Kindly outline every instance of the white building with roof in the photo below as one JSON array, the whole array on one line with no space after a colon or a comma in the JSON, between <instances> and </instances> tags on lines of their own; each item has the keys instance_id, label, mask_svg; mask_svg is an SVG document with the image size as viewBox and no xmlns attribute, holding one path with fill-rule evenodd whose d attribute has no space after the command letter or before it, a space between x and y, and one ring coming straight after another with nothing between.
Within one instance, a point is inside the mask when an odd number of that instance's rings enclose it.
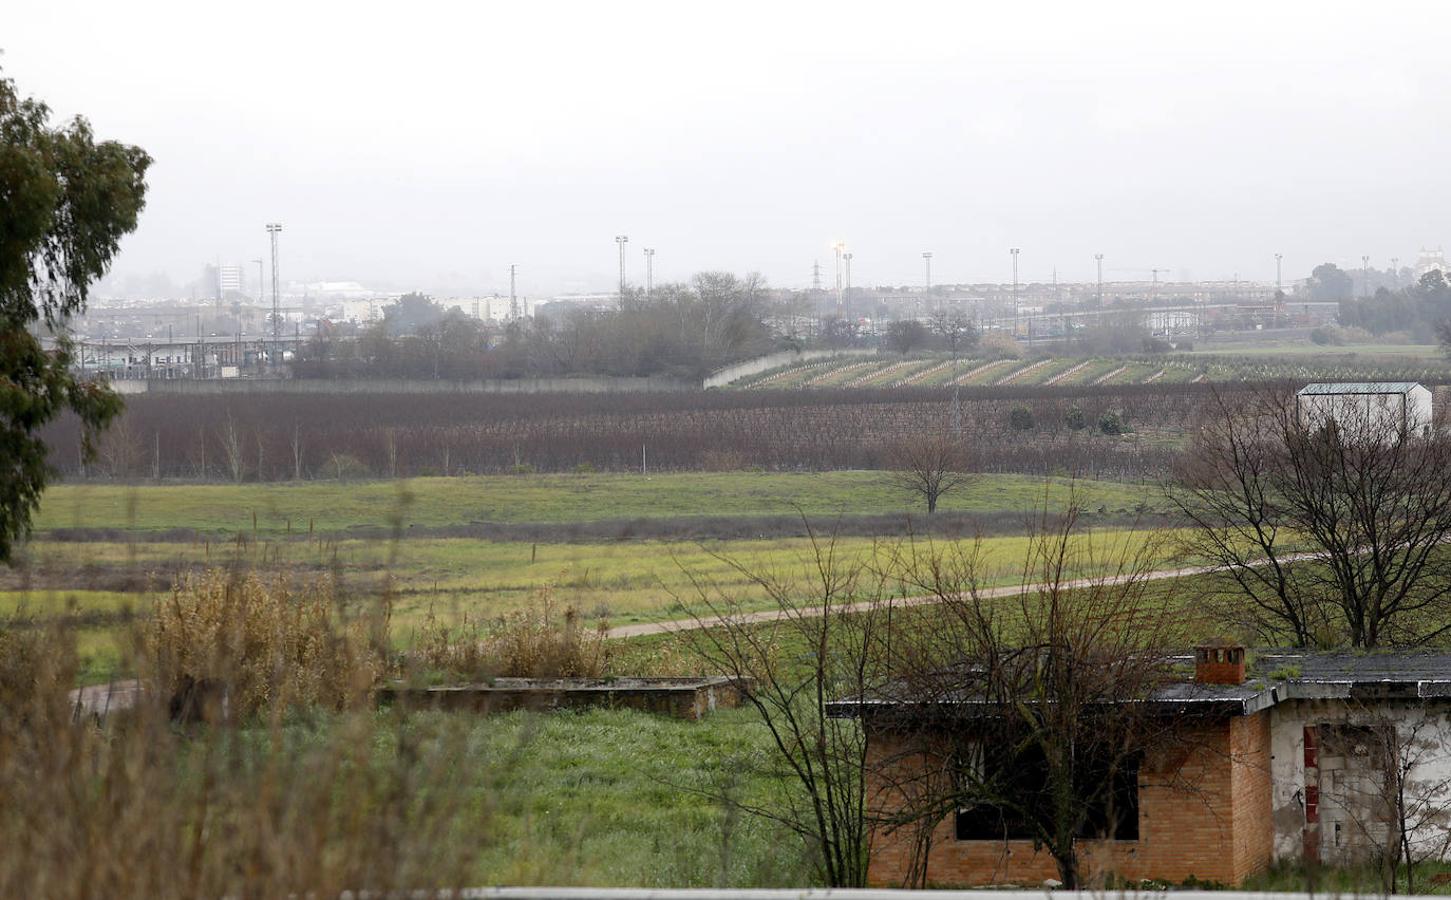
<instances>
[{"instance_id":1,"label":"white building with roof","mask_svg":"<svg viewBox=\"0 0 1451 900\"><path fill-rule=\"evenodd\" d=\"M1307 385L1298 392L1296 398L1297 419L1302 426L1312 429L1321 428L1333 421L1344 431L1368 435L1404 435L1428 433L1433 421L1432 392L1417 382L1359 382L1355 383L1320 383Z\"/></svg>"}]
</instances>

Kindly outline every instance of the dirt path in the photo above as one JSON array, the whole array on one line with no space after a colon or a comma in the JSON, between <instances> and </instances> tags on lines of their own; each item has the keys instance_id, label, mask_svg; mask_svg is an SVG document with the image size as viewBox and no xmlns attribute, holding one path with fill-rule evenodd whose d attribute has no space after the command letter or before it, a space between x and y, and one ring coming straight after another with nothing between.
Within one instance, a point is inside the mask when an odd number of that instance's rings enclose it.
<instances>
[{"instance_id":1,"label":"dirt path","mask_svg":"<svg viewBox=\"0 0 1451 900\"><path fill-rule=\"evenodd\" d=\"M140 682L132 679L75 689L70 694L70 699L78 714L104 717L107 713L126 709L134 705L140 692ZM609 629L605 634L610 640L675 633L716 626L726 621L720 617L698 619L693 618L619 626ZM1089 587L1098 584L1122 584L1134 578L1150 581L1167 580L1210 573L1215 568L1210 566L1197 566L1152 571L1135 575L1072 579L1063 585L1070 589ZM780 621L788 615L780 610L764 610L733 617L733 621L750 624ZM982 596L990 598L1012 596L1020 592L1041 589L1043 584L1009 585L982 590ZM934 603L938 599L933 596L918 596L893 600L895 607L909 607ZM864 612L873 607L871 600L837 607L839 611ZM823 607L806 607L792 614L822 615Z\"/></svg>"},{"instance_id":2,"label":"dirt path","mask_svg":"<svg viewBox=\"0 0 1451 900\"><path fill-rule=\"evenodd\" d=\"M711 627L721 624L726 620L717 617L702 619L686 619L619 626L608 630L606 636L611 639L673 633ZM1107 577L1088 577L1066 581L1064 587L1070 589L1089 587L1098 584L1123 584L1134 578L1150 581L1166 580L1211 573L1216 568L1208 565L1149 571L1145 573ZM732 621L753 624L785 619L788 614L780 610L765 610L732 617ZM1038 590L1046 586L1042 584L1011 585L985 589L980 594L988 598L1011 596L1021 592ZM909 607L937 602L936 596L918 596L898 599L892 602L895 607ZM873 606L872 600L837 607L838 611L853 612L865 612ZM820 615L824 612L823 607L806 607L792 614Z\"/></svg>"}]
</instances>

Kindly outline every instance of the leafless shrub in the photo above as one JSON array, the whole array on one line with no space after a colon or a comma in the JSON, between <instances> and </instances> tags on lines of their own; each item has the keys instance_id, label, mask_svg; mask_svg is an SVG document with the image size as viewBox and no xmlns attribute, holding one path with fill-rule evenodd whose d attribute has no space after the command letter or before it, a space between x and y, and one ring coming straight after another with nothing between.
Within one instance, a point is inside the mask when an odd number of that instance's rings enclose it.
<instances>
[{"instance_id":1,"label":"leafless shrub","mask_svg":"<svg viewBox=\"0 0 1451 900\"><path fill-rule=\"evenodd\" d=\"M142 660L152 669L143 675L154 687L156 695L181 706L174 713L212 718L232 718L245 721L259 713L317 706L334 709L354 708L367 700L387 666L386 607L371 616L346 617L329 580L298 584L284 577L269 578L215 571L184 575L167 598L159 601L143 632Z\"/></svg>"}]
</instances>

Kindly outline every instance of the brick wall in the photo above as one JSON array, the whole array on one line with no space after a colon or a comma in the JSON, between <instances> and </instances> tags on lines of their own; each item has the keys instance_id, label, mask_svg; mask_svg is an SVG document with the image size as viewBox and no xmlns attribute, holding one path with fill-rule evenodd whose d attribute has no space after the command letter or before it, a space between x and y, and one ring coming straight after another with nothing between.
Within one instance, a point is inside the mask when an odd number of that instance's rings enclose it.
<instances>
[{"instance_id":1,"label":"brick wall","mask_svg":"<svg viewBox=\"0 0 1451 900\"><path fill-rule=\"evenodd\" d=\"M1268 865L1274 841L1270 814L1269 735L1268 714L1250 716L1219 720L1186 730L1173 747L1154 752L1141 768L1139 784L1140 823L1138 841L1084 841L1079 844L1080 875L1091 884L1111 874L1130 880L1151 879L1179 882L1192 878L1234 885ZM926 881L933 886L1004 884L1034 885L1059 876L1056 864L1047 852L1034 849L1031 841L960 841L956 839L951 815L932 827ZM870 758L875 764L891 758L893 765L869 769L870 799L877 812L899 807L904 783L931 787L904 774L921 760L906 754L900 741L890 735L872 734ZM898 886L908 882L919 833L907 827L875 832L869 878L873 886Z\"/></svg>"}]
</instances>

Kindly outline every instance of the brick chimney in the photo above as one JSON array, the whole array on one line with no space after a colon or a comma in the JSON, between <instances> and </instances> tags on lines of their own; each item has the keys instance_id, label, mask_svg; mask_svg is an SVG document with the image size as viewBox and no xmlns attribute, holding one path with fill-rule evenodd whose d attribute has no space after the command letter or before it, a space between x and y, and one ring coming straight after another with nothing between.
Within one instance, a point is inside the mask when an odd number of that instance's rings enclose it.
<instances>
[{"instance_id":1,"label":"brick chimney","mask_svg":"<svg viewBox=\"0 0 1451 900\"><path fill-rule=\"evenodd\" d=\"M1243 646L1225 643L1200 646L1196 650L1195 681L1200 684L1233 685L1243 684L1245 680L1245 650Z\"/></svg>"}]
</instances>

